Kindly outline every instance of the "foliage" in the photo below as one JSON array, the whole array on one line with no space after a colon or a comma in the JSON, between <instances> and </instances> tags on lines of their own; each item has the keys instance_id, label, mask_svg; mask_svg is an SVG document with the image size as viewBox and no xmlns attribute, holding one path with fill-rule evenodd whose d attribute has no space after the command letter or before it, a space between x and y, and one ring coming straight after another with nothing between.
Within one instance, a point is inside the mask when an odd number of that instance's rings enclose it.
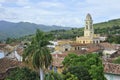
<instances>
[{"instance_id":1,"label":"foliage","mask_svg":"<svg viewBox=\"0 0 120 80\"><path fill-rule=\"evenodd\" d=\"M62 75L54 72L49 72L45 74L45 80L63 80Z\"/></svg>"},{"instance_id":2,"label":"foliage","mask_svg":"<svg viewBox=\"0 0 120 80\"><path fill-rule=\"evenodd\" d=\"M118 57L114 60L113 59L113 63L120 64L120 56Z\"/></svg>"},{"instance_id":3,"label":"foliage","mask_svg":"<svg viewBox=\"0 0 120 80\"><path fill-rule=\"evenodd\" d=\"M7 38L6 40L6 44L11 44L9 43L17 42L17 39L11 38Z\"/></svg>"},{"instance_id":4,"label":"foliage","mask_svg":"<svg viewBox=\"0 0 120 80\"><path fill-rule=\"evenodd\" d=\"M71 75L75 75L73 76L75 77L79 80L92 80L90 77L88 70L88 69L82 66L70 66L68 69L63 71L63 75L65 75L64 78L64 80L66 80L70 77L69 72ZM74 80L74 79L73 78L73 80Z\"/></svg>"},{"instance_id":5,"label":"foliage","mask_svg":"<svg viewBox=\"0 0 120 80\"><path fill-rule=\"evenodd\" d=\"M36 34L32 41L30 45L28 45L28 46L25 50L23 56L23 61L26 61L30 63L32 62L33 67L38 70L39 68L40 72L40 79L43 80L43 71L44 69L48 69L48 68L52 61L52 57L48 48L47 47L48 43L49 45L49 41L50 37L49 39L50 36L48 36L43 32L37 29Z\"/></svg>"},{"instance_id":6,"label":"foliage","mask_svg":"<svg viewBox=\"0 0 120 80\"><path fill-rule=\"evenodd\" d=\"M13 38L17 38L22 37L28 35L34 34L36 31L36 29L40 29L44 31L48 31L53 30L63 29L67 30L71 28L69 27L64 27L52 25L52 26L47 25L37 24L26 22L22 22L16 23L4 21L0 21L0 40L4 40L8 38L8 37Z\"/></svg>"},{"instance_id":7,"label":"foliage","mask_svg":"<svg viewBox=\"0 0 120 80\"><path fill-rule=\"evenodd\" d=\"M65 74L64 79L65 80L79 80L77 77L69 72Z\"/></svg>"},{"instance_id":8,"label":"foliage","mask_svg":"<svg viewBox=\"0 0 120 80\"><path fill-rule=\"evenodd\" d=\"M110 35L116 34L120 34L120 19L115 19L117 20L112 20L105 22L104 22L93 24L93 26L95 30L94 29L95 33L100 34L103 36L111 34ZM54 35L56 39L75 39L77 35L78 36L83 36L83 32L84 28L73 28L70 30L52 30L50 33Z\"/></svg>"},{"instance_id":9,"label":"foliage","mask_svg":"<svg viewBox=\"0 0 120 80\"><path fill-rule=\"evenodd\" d=\"M73 28L71 29L70 27L52 26L51 27L43 25L39 25L28 23L20 22L22 23L17 23L17 28L16 25L14 23L4 22L2 23L0 23L0 24L5 27L4 28L2 27L1 29L0 27L1 33L1 35L0 40L1 40L5 39L9 37L14 38L22 37L26 35L30 35L35 33L36 29L36 28L46 31L46 30L49 31L51 31L46 33L54 35L54 38L57 39L75 39L77 35L78 36L83 36L83 32L84 28L83 27L81 28ZM104 22L93 24L94 29L95 33L100 34L103 36L106 35L120 34L120 19L115 19L117 20L112 20L105 22ZM12 29L8 29L10 28L6 25L8 24L12 27ZM29 37L32 37L30 36L27 37L29 41ZM24 37L25 39L27 38L25 37Z\"/></svg>"},{"instance_id":10,"label":"foliage","mask_svg":"<svg viewBox=\"0 0 120 80\"><path fill-rule=\"evenodd\" d=\"M64 67L65 65L65 70L63 72L64 75L66 75L66 73L70 72L72 74L76 76L78 76L76 77L80 80L106 80L104 76L103 67L101 59L100 59L98 54L94 54L92 53L90 54L78 56L75 54L70 54L66 57L65 58L63 62Z\"/></svg>"},{"instance_id":11,"label":"foliage","mask_svg":"<svg viewBox=\"0 0 120 80\"><path fill-rule=\"evenodd\" d=\"M46 65L47 68L48 64L47 66L45 62L44 64L45 60L41 60L43 61L39 60L40 61L44 63L35 62L33 61L37 61L33 59L44 59L42 58L46 59L46 57L49 57L51 60L51 55L48 53L50 53L47 47L45 47L49 44L48 40L49 42L50 38L48 38L52 36L47 36L46 34L39 30L38 29L34 38L33 37L31 44L29 45L28 46L25 50L23 55L23 59L25 62L25 59L28 63L29 61L29 59L32 59L33 65L40 63L39 64L38 66L34 66L34 67L38 67L41 66ZM31 58L27 58L27 57L31 57ZM49 59L48 61L50 61Z\"/></svg>"},{"instance_id":12,"label":"foliage","mask_svg":"<svg viewBox=\"0 0 120 80\"><path fill-rule=\"evenodd\" d=\"M82 36L83 34L83 28L73 28L70 30L53 30L49 32L49 33L54 35L55 39L73 39L77 36Z\"/></svg>"},{"instance_id":13,"label":"foliage","mask_svg":"<svg viewBox=\"0 0 120 80\"><path fill-rule=\"evenodd\" d=\"M4 79L7 80L39 80L39 77L37 73L36 75L36 72L30 70L30 69L23 67L25 68L17 68L10 72L10 74Z\"/></svg>"},{"instance_id":14,"label":"foliage","mask_svg":"<svg viewBox=\"0 0 120 80\"><path fill-rule=\"evenodd\" d=\"M107 42L111 43L120 44L120 35L109 35L107 39Z\"/></svg>"}]
</instances>

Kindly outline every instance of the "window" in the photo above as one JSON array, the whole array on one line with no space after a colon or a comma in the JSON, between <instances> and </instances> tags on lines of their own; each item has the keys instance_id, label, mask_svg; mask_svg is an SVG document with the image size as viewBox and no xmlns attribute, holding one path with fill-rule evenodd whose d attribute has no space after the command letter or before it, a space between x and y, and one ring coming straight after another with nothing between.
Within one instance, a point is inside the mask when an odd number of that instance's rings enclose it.
<instances>
[{"instance_id":1,"label":"window","mask_svg":"<svg viewBox=\"0 0 120 80\"><path fill-rule=\"evenodd\" d=\"M76 50L77 50L76 46L75 49Z\"/></svg>"},{"instance_id":2,"label":"window","mask_svg":"<svg viewBox=\"0 0 120 80\"><path fill-rule=\"evenodd\" d=\"M86 29L88 29L88 25L86 25Z\"/></svg>"},{"instance_id":3,"label":"window","mask_svg":"<svg viewBox=\"0 0 120 80\"><path fill-rule=\"evenodd\" d=\"M85 44L85 41L82 42Z\"/></svg>"},{"instance_id":4,"label":"window","mask_svg":"<svg viewBox=\"0 0 120 80\"><path fill-rule=\"evenodd\" d=\"M67 47L66 49L65 47L65 51L68 51Z\"/></svg>"},{"instance_id":5,"label":"window","mask_svg":"<svg viewBox=\"0 0 120 80\"><path fill-rule=\"evenodd\" d=\"M79 47L78 45L78 49L79 51Z\"/></svg>"}]
</instances>

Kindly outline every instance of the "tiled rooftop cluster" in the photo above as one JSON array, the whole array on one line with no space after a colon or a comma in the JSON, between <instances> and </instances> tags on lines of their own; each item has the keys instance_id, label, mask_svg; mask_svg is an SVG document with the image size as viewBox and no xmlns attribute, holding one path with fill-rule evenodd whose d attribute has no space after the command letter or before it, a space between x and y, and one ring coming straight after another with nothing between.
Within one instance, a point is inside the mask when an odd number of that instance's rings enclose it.
<instances>
[{"instance_id":1,"label":"tiled rooftop cluster","mask_svg":"<svg viewBox=\"0 0 120 80\"><path fill-rule=\"evenodd\" d=\"M115 64L106 62L105 64L104 62L104 71L105 73L118 74L120 75L120 64Z\"/></svg>"},{"instance_id":2,"label":"tiled rooftop cluster","mask_svg":"<svg viewBox=\"0 0 120 80\"><path fill-rule=\"evenodd\" d=\"M9 68L13 68L17 66L22 66L22 63L15 60L12 60L7 58L3 58L1 59L0 60L0 73L2 73L6 72Z\"/></svg>"}]
</instances>

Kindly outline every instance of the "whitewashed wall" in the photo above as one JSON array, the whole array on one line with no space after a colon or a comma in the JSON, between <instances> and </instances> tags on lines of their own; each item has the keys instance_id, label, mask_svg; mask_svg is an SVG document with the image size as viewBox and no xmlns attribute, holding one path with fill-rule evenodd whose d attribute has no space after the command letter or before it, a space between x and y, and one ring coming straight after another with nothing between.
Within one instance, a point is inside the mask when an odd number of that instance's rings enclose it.
<instances>
[{"instance_id":1,"label":"whitewashed wall","mask_svg":"<svg viewBox=\"0 0 120 80\"><path fill-rule=\"evenodd\" d=\"M107 80L120 80L120 75L111 74L105 73L105 78L106 76Z\"/></svg>"}]
</instances>

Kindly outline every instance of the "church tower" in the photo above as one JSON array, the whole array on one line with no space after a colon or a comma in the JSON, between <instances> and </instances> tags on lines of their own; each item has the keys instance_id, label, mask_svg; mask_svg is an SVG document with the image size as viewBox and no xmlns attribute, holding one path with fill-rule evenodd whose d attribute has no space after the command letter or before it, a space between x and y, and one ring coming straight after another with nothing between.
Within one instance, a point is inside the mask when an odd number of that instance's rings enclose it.
<instances>
[{"instance_id":1,"label":"church tower","mask_svg":"<svg viewBox=\"0 0 120 80\"><path fill-rule=\"evenodd\" d=\"M88 13L85 20L85 24L84 33L84 37L89 37L93 38L94 32L93 25L93 21L91 15Z\"/></svg>"}]
</instances>

